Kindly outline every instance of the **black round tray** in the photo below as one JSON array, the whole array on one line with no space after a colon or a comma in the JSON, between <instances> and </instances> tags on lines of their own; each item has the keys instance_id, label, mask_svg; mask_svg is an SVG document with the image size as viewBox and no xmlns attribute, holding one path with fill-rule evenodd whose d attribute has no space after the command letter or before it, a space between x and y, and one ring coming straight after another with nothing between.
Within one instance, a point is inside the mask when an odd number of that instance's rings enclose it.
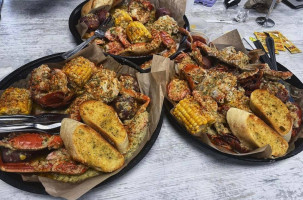
<instances>
[{"instance_id":1,"label":"black round tray","mask_svg":"<svg viewBox=\"0 0 303 200\"><path fill-rule=\"evenodd\" d=\"M69 18L69 28L77 44L79 44L83 42L83 41L76 28L76 26L81 16L81 10L83 6L88 0L86 0L77 6L72 12ZM140 56L123 56L115 55L115 57L118 57L127 59L138 65L140 65L144 63L144 62L152 59L152 55ZM183 44L186 42L187 36L182 36L179 47L178 51L169 57L172 57L176 56L181 49ZM186 16L184 14L183 19L185 24L184 27L187 30L189 30L189 22ZM147 70L144 72L149 71L151 70Z\"/></svg>"},{"instance_id":2,"label":"black round tray","mask_svg":"<svg viewBox=\"0 0 303 200\"><path fill-rule=\"evenodd\" d=\"M202 149L200 150L208 149L212 151L220 154L234 159L248 161L258 163L271 163L277 161L283 160L291 157L294 156L299 153L303 150L303 139L299 138L295 143L295 149L287 154L285 156L274 159L265 159L255 158L248 156L237 156L229 154L224 153L217 150L206 144L201 141L196 137L187 132L186 128L179 123L178 123L174 117L170 112L170 111L173 107L173 106L167 99L165 99L163 107L164 105L165 112L168 117L170 123L177 129L178 133L184 137L189 143L193 143L200 148ZM296 87L302 89L303 89L303 84L294 74L291 79L285 81ZM289 70L279 63L277 63L279 72L280 71L289 71Z\"/></svg>"},{"instance_id":3,"label":"black round tray","mask_svg":"<svg viewBox=\"0 0 303 200\"><path fill-rule=\"evenodd\" d=\"M13 83L19 80L27 77L27 76L33 69L38 67L42 64L47 63L53 63L63 61L61 57L62 52L56 54L50 55L36 60L22 66L11 73L3 79L0 83L0 90L3 90L7 88ZM163 120L163 110L162 110L160 119L156 129L152 135L150 139L145 145L136 157L131 160L128 165L115 175L109 178L95 187L95 188L99 188L108 183L120 177L138 164L147 154L152 147L156 140L160 132L162 126ZM39 194L43 194L48 195L45 190L41 183L37 182L24 182L19 174L15 173L9 173L0 171L0 179L10 185L21 190L33 193ZM115 58L118 62L133 67L129 61L123 59Z\"/></svg>"}]
</instances>

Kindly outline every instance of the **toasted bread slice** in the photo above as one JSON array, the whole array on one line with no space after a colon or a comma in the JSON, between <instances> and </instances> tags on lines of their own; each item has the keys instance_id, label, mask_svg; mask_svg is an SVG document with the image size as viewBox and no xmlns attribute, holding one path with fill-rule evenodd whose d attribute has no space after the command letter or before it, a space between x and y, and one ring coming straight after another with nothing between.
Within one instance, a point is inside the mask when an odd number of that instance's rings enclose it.
<instances>
[{"instance_id":1,"label":"toasted bread slice","mask_svg":"<svg viewBox=\"0 0 303 200\"><path fill-rule=\"evenodd\" d=\"M116 148L122 153L126 153L129 143L127 132L114 109L103 102L99 101L90 100L85 102L80 105L80 115L83 121L90 126L99 132L107 139L116 146Z\"/></svg>"},{"instance_id":2,"label":"toasted bread slice","mask_svg":"<svg viewBox=\"0 0 303 200\"><path fill-rule=\"evenodd\" d=\"M93 129L86 125L82 123L68 118L62 120L60 135L64 143L65 147L73 159L89 166L97 170L104 172L111 172L116 170L123 166L124 162L124 156L121 154L110 144L98 133Z\"/></svg>"},{"instance_id":3,"label":"toasted bread slice","mask_svg":"<svg viewBox=\"0 0 303 200\"><path fill-rule=\"evenodd\" d=\"M255 149L259 147L262 147L268 144L271 146L272 151L272 155L277 157L282 156L287 152L288 146L287 141L274 130L270 127L262 120L253 114L236 108L230 108L227 113L227 121L232 132L240 141L242 143L252 149Z\"/></svg>"},{"instance_id":4,"label":"toasted bread slice","mask_svg":"<svg viewBox=\"0 0 303 200\"><path fill-rule=\"evenodd\" d=\"M266 90L262 89L259 89L252 92L250 99L250 106L253 112L268 124L276 131L281 135L284 136L288 135L291 132L292 128L292 121L290 113L287 107L280 99L275 96L271 94Z\"/></svg>"}]
</instances>

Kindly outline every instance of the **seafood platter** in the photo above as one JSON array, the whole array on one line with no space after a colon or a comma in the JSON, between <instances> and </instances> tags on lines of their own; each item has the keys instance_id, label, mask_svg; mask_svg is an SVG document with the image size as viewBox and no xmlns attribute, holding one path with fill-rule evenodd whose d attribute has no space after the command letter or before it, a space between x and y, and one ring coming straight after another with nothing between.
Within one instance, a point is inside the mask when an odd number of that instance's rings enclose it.
<instances>
[{"instance_id":1,"label":"seafood platter","mask_svg":"<svg viewBox=\"0 0 303 200\"><path fill-rule=\"evenodd\" d=\"M302 135L302 105L303 84L289 71L284 67L278 64L278 71L271 69L267 63L261 63L258 58L265 53L258 49L249 51L245 53L224 42L224 47L219 49L213 42L207 43L204 38L195 36L189 39L189 50L181 53L174 59L175 65L168 73L173 74L167 82L167 86L165 106L170 120L188 140L197 142L200 146L233 158L257 162L271 162L284 159L295 155L303 150Z\"/></svg>"},{"instance_id":2,"label":"seafood platter","mask_svg":"<svg viewBox=\"0 0 303 200\"><path fill-rule=\"evenodd\" d=\"M1 133L0 144L1 151L0 158L0 178L9 184L20 189L35 193L46 194L47 188L42 186L43 180L51 181L55 188L62 188L64 184L78 185L85 184L93 178L95 182L92 188L97 187L122 175L136 165L147 153L155 141L160 131L162 123L162 103L158 106L151 102L151 95L158 96L160 91L146 92L146 85L142 88L142 79L127 61L116 60L109 56L105 57L99 47L92 45L67 61L63 61L60 54L56 54L39 59L25 65L10 74L0 82L1 95L0 100L0 124L4 126L3 117L50 116L58 114L65 114L59 129L48 131L41 129ZM150 122L150 117L155 118L155 122ZM31 180L28 183L22 180ZM36 181L32 182L32 176Z\"/></svg>"},{"instance_id":3,"label":"seafood platter","mask_svg":"<svg viewBox=\"0 0 303 200\"><path fill-rule=\"evenodd\" d=\"M188 32L189 26L186 16L180 19L178 12L173 12L168 8L161 7L157 8L151 1L147 0L116 1L90 0L82 3L74 9L69 18L69 27L71 32L78 43L82 42L93 35L95 31L109 15L113 18L111 27L110 25L105 33L104 38L98 38L93 41L101 47L105 53L128 59L133 62L140 65L149 60L149 62L142 66L144 70L150 68L150 61L152 58L152 54L158 54L166 57L170 57L176 54L179 48L186 40Z\"/></svg>"}]
</instances>

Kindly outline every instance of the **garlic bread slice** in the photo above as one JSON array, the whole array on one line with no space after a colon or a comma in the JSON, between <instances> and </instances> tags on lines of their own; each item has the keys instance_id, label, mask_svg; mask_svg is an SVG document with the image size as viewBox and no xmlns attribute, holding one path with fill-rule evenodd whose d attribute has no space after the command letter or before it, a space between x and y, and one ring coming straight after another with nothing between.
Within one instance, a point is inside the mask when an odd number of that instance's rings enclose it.
<instances>
[{"instance_id":1,"label":"garlic bread slice","mask_svg":"<svg viewBox=\"0 0 303 200\"><path fill-rule=\"evenodd\" d=\"M253 112L268 124L276 131L282 136L286 136L287 135L291 132L292 128L292 121L290 113L286 105L278 98L266 90L262 89L258 89L258 90L253 91L250 98L250 106Z\"/></svg>"},{"instance_id":2,"label":"garlic bread slice","mask_svg":"<svg viewBox=\"0 0 303 200\"><path fill-rule=\"evenodd\" d=\"M99 101L90 100L85 102L80 105L80 114L83 121L88 125L99 132L104 137L112 143L121 153L125 153L127 151L129 143L127 132L125 128L114 109L103 102Z\"/></svg>"},{"instance_id":3,"label":"garlic bread slice","mask_svg":"<svg viewBox=\"0 0 303 200\"><path fill-rule=\"evenodd\" d=\"M278 157L282 156L287 153L288 148L288 144L286 140L259 118L253 114L246 111L235 108L230 108L227 113L227 121L230 128L232 132L240 141L242 143L252 149L255 149L266 145L270 145L272 150L272 155Z\"/></svg>"},{"instance_id":4,"label":"garlic bread slice","mask_svg":"<svg viewBox=\"0 0 303 200\"><path fill-rule=\"evenodd\" d=\"M111 172L116 170L122 167L124 163L124 156L121 154L110 144L97 132L93 129L86 125L73 119L67 118L63 119L61 124L60 135L64 143L65 147L73 159L91 167L99 171L106 172Z\"/></svg>"}]
</instances>

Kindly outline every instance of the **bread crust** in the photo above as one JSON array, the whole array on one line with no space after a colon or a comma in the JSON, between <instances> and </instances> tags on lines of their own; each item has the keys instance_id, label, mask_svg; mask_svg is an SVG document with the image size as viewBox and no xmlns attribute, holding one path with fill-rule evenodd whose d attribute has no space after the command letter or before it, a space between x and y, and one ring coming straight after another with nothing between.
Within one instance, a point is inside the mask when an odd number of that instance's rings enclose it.
<instances>
[{"instance_id":1,"label":"bread crust","mask_svg":"<svg viewBox=\"0 0 303 200\"><path fill-rule=\"evenodd\" d=\"M240 140L240 142L254 150L259 147L262 147L268 144L271 146L272 151L272 155L277 157L285 155L288 149L288 145L287 141L274 130L263 121L255 115L240 109L234 108L230 108L227 113L227 121L231 130L236 137Z\"/></svg>"},{"instance_id":2,"label":"bread crust","mask_svg":"<svg viewBox=\"0 0 303 200\"><path fill-rule=\"evenodd\" d=\"M285 136L291 132L292 128L292 121L290 113L287 107L280 99L275 96L271 94L266 90L262 89L259 89L252 92L250 99L250 106L253 112L268 124L277 132L282 136Z\"/></svg>"}]
</instances>

